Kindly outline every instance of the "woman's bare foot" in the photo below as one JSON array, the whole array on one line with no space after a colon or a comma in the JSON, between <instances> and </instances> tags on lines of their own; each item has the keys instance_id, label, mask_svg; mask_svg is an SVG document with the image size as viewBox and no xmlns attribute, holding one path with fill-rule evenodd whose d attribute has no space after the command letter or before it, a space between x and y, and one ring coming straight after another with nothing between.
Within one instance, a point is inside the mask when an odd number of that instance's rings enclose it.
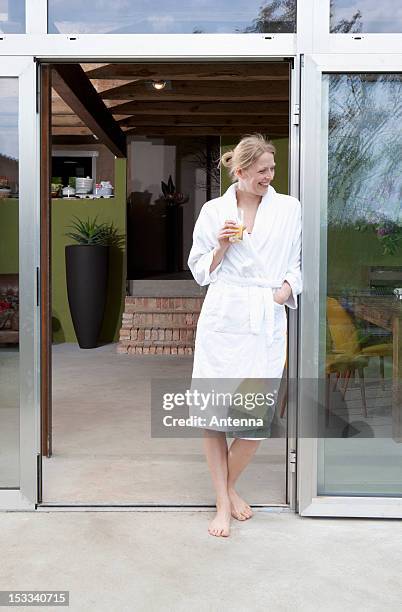
<instances>
[{"instance_id":1,"label":"woman's bare foot","mask_svg":"<svg viewBox=\"0 0 402 612\"><path fill-rule=\"evenodd\" d=\"M251 508L238 494L233 488L232 488L228 490L228 494L231 502L231 512L232 516L238 520L243 521L248 519L253 516L253 512Z\"/></svg>"},{"instance_id":2,"label":"woman's bare foot","mask_svg":"<svg viewBox=\"0 0 402 612\"><path fill-rule=\"evenodd\" d=\"M217 510L216 514L214 518L210 523L208 529L209 534L214 536L221 537L228 537L230 532L231 509L231 505L229 501L226 503L220 504L216 504Z\"/></svg>"}]
</instances>

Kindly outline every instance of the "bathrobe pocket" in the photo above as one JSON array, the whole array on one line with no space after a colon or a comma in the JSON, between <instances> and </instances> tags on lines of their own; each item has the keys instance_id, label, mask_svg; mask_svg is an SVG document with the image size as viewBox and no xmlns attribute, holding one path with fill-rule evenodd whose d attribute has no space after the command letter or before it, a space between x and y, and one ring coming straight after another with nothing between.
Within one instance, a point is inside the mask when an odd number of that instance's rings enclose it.
<instances>
[{"instance_id":1,"label":"bathrobe pocket","mask_svg":"<svg viewBox=\"0 0 402 612\"><path fill-rule=\"evenodd\" d=\"M250 334L250 310L249 295L246 287L241 290L237 287L231 287L225 286L216 303L215 316L213 327L214 331L222 333L243 334Z\"/></svg>"}]
</instances>

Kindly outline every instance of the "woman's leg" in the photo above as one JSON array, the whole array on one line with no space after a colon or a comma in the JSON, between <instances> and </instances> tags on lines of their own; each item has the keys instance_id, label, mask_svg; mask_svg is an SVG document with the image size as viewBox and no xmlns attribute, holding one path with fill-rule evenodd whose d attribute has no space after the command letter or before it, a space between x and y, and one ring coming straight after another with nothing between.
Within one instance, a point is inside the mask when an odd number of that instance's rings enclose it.
<instances>
[{"instance_id":1,"label":"woman's leg","mask_svg":"<svg viewBox=\"0 0 402 612\"><path fill-rule=\"evenodd\" d=\"M249 463L254 455L259 445L260 440L245 439L237 438L232 443L228 452L228 478L227 483L228 489L228 493L231 503L231 508L232 516L239 520L245 520L251 517L253 513L250 506L240 497L235 489L235 485L238 478Z\"/></svg>"},{"instance_id":2,"label":"woman's leg","mask_svg":"<svg viewBox=\"0 0 402 612\"><path fill-rule=\"evenodd\" d=\"M228 493L228 450L225 432L217 432L208 430L204 432L204 448L208 464L216 494L216 504L217 512L215 517L211 522L208 530L211 535L227 537L229 535L231 512L231 502Z\"/></svg>"}]
</instances>

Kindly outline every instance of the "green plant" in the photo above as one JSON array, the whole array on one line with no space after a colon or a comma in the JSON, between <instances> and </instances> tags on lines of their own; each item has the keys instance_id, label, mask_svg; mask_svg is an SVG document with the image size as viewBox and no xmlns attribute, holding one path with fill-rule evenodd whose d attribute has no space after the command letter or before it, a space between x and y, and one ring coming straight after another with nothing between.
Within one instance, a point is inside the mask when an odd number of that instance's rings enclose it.
<instances>
[{"instance_id":1,"label":"green plant","mask_svg":"<svg viewBox=\"0 0 402 612\"><path fill-rule=\"evenodd\" d=\"M171 175L169 175L168 184L161 180L161 186L163 194L163 197L167 203L168 206L176 206L185 203L189 198L182 193L178 192L177 193L174 183L173 183Z\"/></svg>"},{"instance_id":2,"label":"green plant","mask_svg":"<svg viewBox=\"0 0 402 612\"><path fill-rule=\"evenodd\" d=\"M97 223L97 216L93 219L82 220L77 217L73 217L74 220L71 225L72 231L65 234L67 236L80 244L108 246L114 246L119 248L124 245L125 237L123 234L118 234L118 230L114 223Z\"/></svg>"}]
</instances>

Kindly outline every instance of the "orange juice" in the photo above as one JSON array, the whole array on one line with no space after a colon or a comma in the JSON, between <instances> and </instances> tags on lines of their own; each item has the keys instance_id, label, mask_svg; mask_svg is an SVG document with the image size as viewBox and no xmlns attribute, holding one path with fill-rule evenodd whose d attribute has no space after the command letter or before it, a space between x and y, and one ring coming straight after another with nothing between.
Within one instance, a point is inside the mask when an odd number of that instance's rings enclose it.
<instances>
[{"instance_id":1,"label":"orange juice","mask_svg":"<svg viewBox=\"0 0 402 612\"><path fill-rule=\"evenodd\" d=\"M231 242L238 242L243 240L244 222L244 211L238 207L237 212L237 219L236 217L237 229L236 234L235 234L229 238L230 243Z\"/></svg>"}]
</instances>

